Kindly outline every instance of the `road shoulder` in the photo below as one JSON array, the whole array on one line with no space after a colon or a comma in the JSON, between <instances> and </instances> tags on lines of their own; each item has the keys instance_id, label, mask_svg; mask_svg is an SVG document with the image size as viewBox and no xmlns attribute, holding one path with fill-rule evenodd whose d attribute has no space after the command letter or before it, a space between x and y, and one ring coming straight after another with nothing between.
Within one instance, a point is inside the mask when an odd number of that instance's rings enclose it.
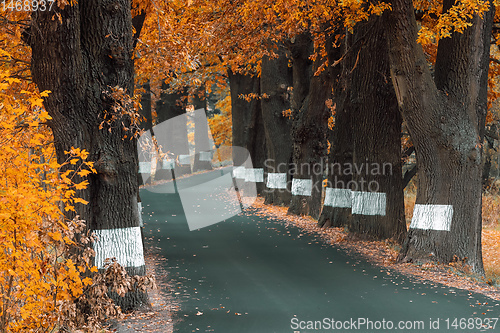
<instances>
[{"instance_id":1,"label":"road shoulder","mask_svg":"<svg viewBox=\"0 0 500 333\"><path fill-rule=\"evenodd\" d=\"M115 332L122 333L147 332L156 333L169 333L173 332L173 327L174 323L173 314L179 307L171 295L172 286L169 283L168 272L162 267L166 258L160 255L158 248L154 247L147 247L148 250L144 253L147 270L147 274L151 274L155 276L157 288L152 290L148 290L148 294L151 302L151 308L138 310L131 313L125 314L123 318L117 321L116 325Z\"/></svg>"},{"instance_id":2,"label":"road shoulder","mask_svg":"<svg viewBox=\"0 0 500 333\"><path fill-rule=\"evenodd\" d=\"M397 263L396 259L398 255L397 249L397 245L387 241L376 241L364 240L348 234L341 228L321 228L317 226L317 221L311 217L305 216L301 216L287 215L287 207L283 207L271 205L264 205L264 198L257 198L252 207L255 211L251 214L263 215L277 222L293 225L294 226L309 234L317 236L324 242L332 246L339 247L350 253L360 255L372 264L382 267L392 269L398 272L421 281L429 281L433 283L439 283L454 288L462 289L481 294L496 300L500 301L500 289L478 279L468 276L459 265L450 265L430 263L417 264L411 263Z\"/></svg>"}]
</instances>

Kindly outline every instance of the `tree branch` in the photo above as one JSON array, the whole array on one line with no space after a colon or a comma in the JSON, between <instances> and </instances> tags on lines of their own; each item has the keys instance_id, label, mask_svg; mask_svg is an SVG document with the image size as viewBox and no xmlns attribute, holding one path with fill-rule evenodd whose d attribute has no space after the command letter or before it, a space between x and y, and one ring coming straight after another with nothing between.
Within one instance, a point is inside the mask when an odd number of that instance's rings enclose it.
<instances>
[{"instance_id":1,"label":"tree branch","mask_svg":"<svg viewBox=\"0 0 500 333\"><path fill-rule=\"evenodd\" d=\"M489 61L492 62L499 64L500 64L500 60L493 58L490 57Z\"/></svg>"},{"instance_id":2,"label":"tree branch","mask_svg":"<svg viewBox=\"0 0 500 333\"><path fill-rule=\"evenodd\" d=\"M406 171L403 178L403 188L406 188L409 183L414 176L416 175L417 171L417 165L414 165L412 169Z\"/></svg>"}]
</instances>

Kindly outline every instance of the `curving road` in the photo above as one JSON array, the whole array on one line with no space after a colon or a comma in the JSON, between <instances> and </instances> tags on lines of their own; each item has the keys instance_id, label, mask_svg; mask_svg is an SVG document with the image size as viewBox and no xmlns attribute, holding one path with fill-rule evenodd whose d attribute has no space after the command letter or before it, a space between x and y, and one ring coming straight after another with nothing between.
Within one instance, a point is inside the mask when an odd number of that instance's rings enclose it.
<instances>
[{"instance_id":1,"label":"curving road","mask_svg":"<svg viewBox=\"0 0 500 333\"><path fill-rule=\"evenodd\" d=\"M145 189L141 190L145 236L148 244L159 248L162 255L167 258L166 267L176 287L175 295L181 302L181 310L177 314L176 332L258 333L333 332L389 332L393 331L412 332L500 332L500 323L496 324L495 329L481 329L481 324L493 326L500 314L500 303L484 296L430 283L415 282L392 271L375 267L360 259L347 255L340 250L323 244L312 236L302 235L298 230L253 214L252 210L203 229L189 231L180 198L171 183L154 188L156 192L175 192L171 193L154 193ZM177 180L177 189L193 186L221 177L221 170ZM219 202L218 210L225 203Z\"/></svg>"}]
</instances>

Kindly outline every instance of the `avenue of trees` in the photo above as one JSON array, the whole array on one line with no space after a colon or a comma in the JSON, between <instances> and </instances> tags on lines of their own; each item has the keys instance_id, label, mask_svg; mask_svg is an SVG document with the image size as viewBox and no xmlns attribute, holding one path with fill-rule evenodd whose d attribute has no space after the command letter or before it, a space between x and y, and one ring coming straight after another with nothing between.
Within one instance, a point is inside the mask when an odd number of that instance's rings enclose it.
<instances>
[{"instance_id":1,"label":"avenue of trees","mask_svg":"<svg viewBox=\"0 0 500 333\"><path fill-rule=\"evenodd\" d=\"M4 331L39 325L36 312L55 312L59 302L75 300L74 307L85 313L92 303L79 301L93 280L85 244L68 252L85 260L78 272L71 260L47 266L44 250L50 240L62 240L70 225L83 235L69 235L64 247L87 240L87 230L97 233L94 264L103 275L106 241L112 242L119 252L136 251L122 263L128 275L138 277L111 297L126 311L148 303L146 291L130 287L144 282L145 270L140 232L139 186L150 171L141 169L136 141L145 129L166 145L156 125L185 113L188 104L208 114L217 146L237 146L247 148L255 171L262 168L265 180L256 184L266 203L287 206L289 214L311 215L323 227L347 227L351 233L374 239L390 239L402 245L399 261L433 260L446 263L462 259L475 273L484 274L481 252L481 210L483 179L483 144L486 135L491 140L498 138L491 104L496 98L495 84L500 62L495 59L498 29L493 2L476 0L450 1L397 0L383 1L232 1L175 0L158 2L119 0L60 1L55 2L49 10L0 8L0 129L7 141L2 142L1 168L7 177L0 202L4 239L43 237L36 247L15 239L11 248L2 251L0 328ZM18 316L10 296L17 284L56 268L66 273L67 295L49 306ZM196 153L193 170L180 159L189 152L186 124L169 129L183 143L175 147L173 173L179 175L212 168L200 155L209 150L206 123L197 117L194 121ZM40 217L32 220L40 227L44 223L57 229L45 236L41 229L32 234L27 219L20 225L15 208L19 195L45 204L25 213ZM34 264L23 278L9 263L9 257L22 247L39 255L39 264ZM417 197L412 225L406 229L403 190L412 175L416 174ZM414 151L417 166L403 174L403 159ZM157 176L165 180L173 175L159 160ZM233 155L234 166L242 165L247 156ZM217 114L210 105L215 98L224 109ZM403 132L410 135L411 146L402 146ZM22 163L34 165L31 171L19 171ZM47 300L58 290L46 287ZM48 193L63 200L42 200ZM85 227L75 227L75 221L85 221Z\"/></svg>"}]
</instances>

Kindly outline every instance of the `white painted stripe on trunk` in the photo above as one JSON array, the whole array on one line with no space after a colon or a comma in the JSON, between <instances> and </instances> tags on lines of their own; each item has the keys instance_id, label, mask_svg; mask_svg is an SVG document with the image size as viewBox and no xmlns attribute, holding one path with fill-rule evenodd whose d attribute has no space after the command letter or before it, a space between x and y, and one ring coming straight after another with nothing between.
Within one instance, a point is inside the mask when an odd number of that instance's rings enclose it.
<instances>
[{"instance_id":1,"label":"white painted stripe on trunk","mask_svg":"<svg viewBox=\"0 0 500 333\"><path fill-rule=\"evenodd\" d=\"M116 258L118 263L124 267L139 267L145 265L140 227L130 227L127 228L95 230L94 232L98 239L94 242L93 246L96 253L95 260L95 264L99 270L104 268L105 259L110 258Z\"/></svg>"},{"instance_id":2,"label":"white painted stripe on trunk","mask_svg":"<svg viewBox=\"0 0 500 333\"><path fill-rule=\"evenodd\" d=\"M412 220L410 228L416 229L431 230L435 230L450 231L453 214L453 205L421 204L415 204Z\"/></svg>"},{"instance_id":3,"label":"white painted stripe on trunk","mask_svg":"<svg viewBox=\"0 0 500 333\"><path fill-rule=\"evenodd\" d=\"M170 170L175 168L175 161L171 160L163 159L162 164L162 169L168 169Z\"/></svg>"},{"instance_id":4,"label":"white painted stripe on trunk","mask_svg":"<svg viewBox=\"0 0 500 333\"><path fill-rule=\"evenodd\" d=\"M246 174L245 169L246 168L242 166L238 166L233 169L233 177L236 178L245 179Z\"/></svg>"},{"instance_id":5,"label":"white painted stripe on trunk","mask_svg":"<svg viewBox=\"0 0 500 333\"><path fill-rule=\"evenodd\" d=\"M341 208L350 208L352 204L352 197L351 190L349 189L330 188L326 188L325 198L324 202L324 206L327 206Z\"/></svg>"},{"instance_id":6,"label":"white painted stripe on trunk","mask_svg":"<svg viewBox=\"0 0 500 333\"><path fill-rule=\"evenodd\" d=\"M367 215L377 215L386 216L386 194L377 192L368 192L352 191L352 214Z\"/></svg>"},{"instance_id":7,"label":"white painted stripe on trunk","mask_svg":"<svg viewBox=\"0 0 500 333\"><path fill-rule=\"evenodd\" d=\"M268 173L267 178L267 188L280 189L286 189L287 187L287 174L285 173Z\"/></svg>"},{"instance_id":8,"label":"white painted stripe on trunk","mask_svg":"<svg viewBox=\"0 0 500 333\"><path fill-rule=\"evenodd\" d=\"M186 165L191 163L191 156L189 155L180 155L178 156L179 164L182 165Z\"/></svg>"},{"instance_id":9,"label":"white painted stripe on trunk","mask_svg":"<svg viewBox=\"0 0 500 333\"><path fill-rule=\"evenodd\" d=\"M292 195L311 196L312 192L312 180L310 179L300 179L294 178L292 181Z\"/></svg>"},{"instance_id":10,"label":"white painted stripe on trunk","mask_svg":"<svg viewBox=\"0 0 500 333\"><path fill-rule=\"evenodd\" d=\"M262 168L246 168L245 171L245 181L248 182L255 182L255 183L264 181L264 169Z\"/></svg>"},{"instance_id":11,"label":"white painted stripe on trunk","mask_svg":"<svg viewBox=\"0 0 500 333\"><path fill-rule=\"evenodd\" d=\"M208 151L209 152L200 152L199 155L199 161L211 161L212 159L212 152Z\"/></svg>"},{"instance_id":12,"label":"white painted stripe on trunk","mask_svg":"<svg viewBox=\"0 0 500 333\"><path fill-rule=\"evenodd\" d=\"M151 162L139 162L139 173L145 173L143 174L150 173L151 173Z\"/></svg>"},{"instance_id":13,"label":"white painted stripe on trunk","mask_svg":"<svg viewBox=\"0 0 500 333\"><path fill-rule=\"evenodd\" d=\"M144 225L142 217L142 202L138 202L138 207L139 223L140 227L143 227Z\"/></svg>"}]
</instances>

